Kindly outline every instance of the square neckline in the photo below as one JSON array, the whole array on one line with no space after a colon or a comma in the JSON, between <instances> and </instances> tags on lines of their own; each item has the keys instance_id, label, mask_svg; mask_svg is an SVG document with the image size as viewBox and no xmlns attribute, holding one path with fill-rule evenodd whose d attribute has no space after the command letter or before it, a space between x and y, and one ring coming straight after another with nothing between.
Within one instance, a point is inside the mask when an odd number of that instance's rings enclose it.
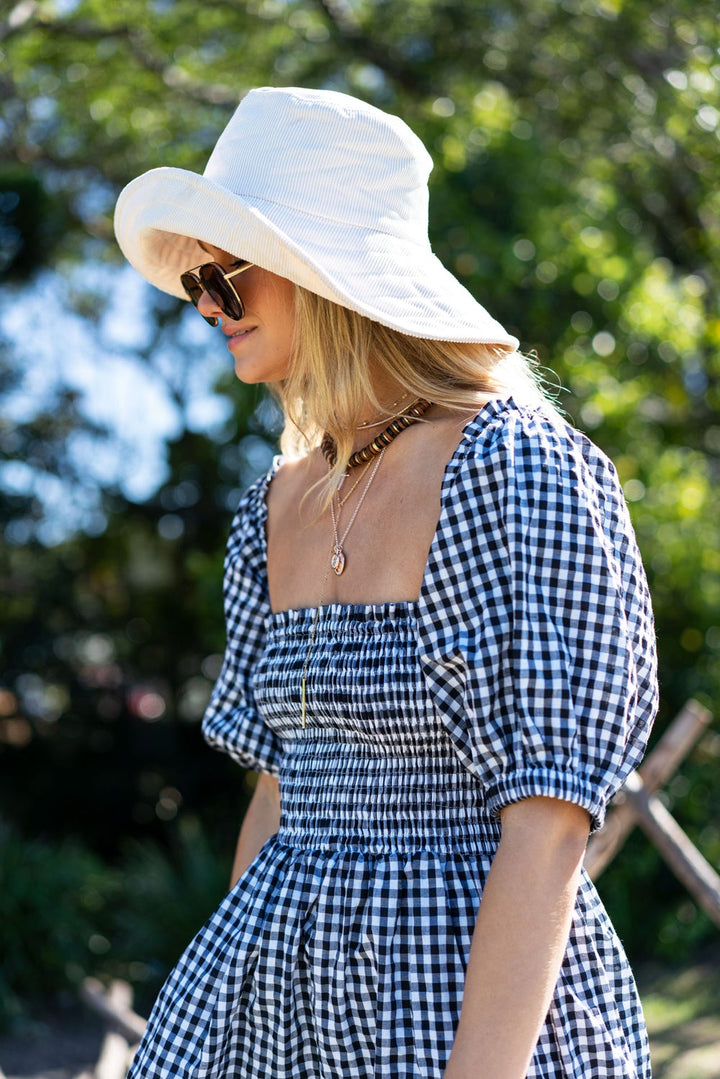
<instances>
[{"instance_id":1,"label":"square neckline","mask_svg":"<svg viewBox=\"0 0 720 1079\"><path fill-rule=\"evenodd\" d=\"M276 611L272 609L269 596L269 583L267 571L267 519L268 515L267 494L271 483L283 461L282 455L276 455L261 487L259 500L260 510L257 523L264 576L265 590L272 620L299 621L318 612L318 618L323 620L348 615L364 615L375 620L386 619L396 612L411 616L417 612L425 585L430 555L439 533L445 506L446 489L454 472L470 442L471 430L477 425L480 430L494 417L505 411L519 407L511 394L508 398L493 397L486 402L462 429L458 442L445 467L440 487L440 511L428 552L418 596L410 600L387 600L366 603L360 602L347 603L337 602L315 606L286 608Z\"/></svg>"}]
</instances>

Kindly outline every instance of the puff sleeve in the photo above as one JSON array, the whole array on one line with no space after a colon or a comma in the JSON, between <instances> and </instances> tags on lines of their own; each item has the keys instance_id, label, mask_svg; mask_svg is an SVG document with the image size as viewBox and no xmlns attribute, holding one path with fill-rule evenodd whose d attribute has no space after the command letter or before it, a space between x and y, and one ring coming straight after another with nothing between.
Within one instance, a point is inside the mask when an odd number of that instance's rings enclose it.
<instances>
[{"instance_id":1,"label":"puff sleeve","mask_svg":"<svg viewBox=\"0 0 720 1079\"><path fill-rule=\"evenodd\" d=\"M252 673L264 646L266 621L270 613L265 562L264 522L265 518L265 492L275 464L269 475L256 482L243 497L234 518L226 552L224 572L224 605L227 639L223 665L202 721L202 733L210 745L229 754L238 763L247 768L278 775L282 743L264 722L255 707L252 686Z\"/></svg>"},{"instance_id":2,"label":"puff sleeve","mask_svg":"<svg viewBox=\"0 0 720 1079\"><path fill-rule=\"evenodd\" d=\"M614 466L586 437L542 409L522 407L511 401L491 403L472 423L445 476L440 522L431 549L419 607L419 651L426 680L458 756L483 786L488 810L495 815L507 804L532 796L554 797L581 805L590 813L593 831L602 825L607 802L642 758L657 707L656 664L652 613L644 571Z\"/></svg>"}]
</instances>

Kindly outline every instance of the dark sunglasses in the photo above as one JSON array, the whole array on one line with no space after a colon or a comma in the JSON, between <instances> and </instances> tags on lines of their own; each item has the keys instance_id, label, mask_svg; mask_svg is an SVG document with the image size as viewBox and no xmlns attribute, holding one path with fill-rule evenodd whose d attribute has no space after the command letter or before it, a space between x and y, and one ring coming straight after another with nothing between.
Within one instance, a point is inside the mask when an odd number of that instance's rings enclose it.
<instances>
[{"instance_id":1,"label":"dark sunglasses","mask_svg":"<svg viewBox=\"0 0 720 1079\"><path fill-rule=\"evenodd\" d=\"M226 316L235 322L244 316L244 305L231 280L251 267L252 263L246 262L240 268L227 272L217 262L209 262L183 273L180 278L181 284L191 302L197 308L203 293L207 292ZM213 326L218 324L218 318L202 315L206 322Z\"/></svg>"}]
</instances>

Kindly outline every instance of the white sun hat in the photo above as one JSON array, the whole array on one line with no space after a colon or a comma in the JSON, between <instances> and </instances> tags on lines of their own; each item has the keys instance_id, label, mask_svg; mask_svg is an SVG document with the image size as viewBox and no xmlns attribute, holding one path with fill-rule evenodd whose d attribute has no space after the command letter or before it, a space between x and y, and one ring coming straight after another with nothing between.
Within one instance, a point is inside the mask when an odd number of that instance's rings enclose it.
<instances>
[{"instance_id":1,"label":"white sun hat","mask_svg":"<svg viewBox=\"0 0 720 1079\"><path fill-rule=\"evenodd\" d=\"M265 87L251 90L241 102L217 142L202 176L182 168L155 168L129 183L120 194L115 213L116 238L127 259L153 286L184 299L180 274L208 260L198 240L251 262L373 320L411 336L450 341L490 343L514 351L519 343L485 310L432 253L428 237L428 178L433 163L421 141L401 119L345 94L314 89Z\"/></svg>"}]
</instances>

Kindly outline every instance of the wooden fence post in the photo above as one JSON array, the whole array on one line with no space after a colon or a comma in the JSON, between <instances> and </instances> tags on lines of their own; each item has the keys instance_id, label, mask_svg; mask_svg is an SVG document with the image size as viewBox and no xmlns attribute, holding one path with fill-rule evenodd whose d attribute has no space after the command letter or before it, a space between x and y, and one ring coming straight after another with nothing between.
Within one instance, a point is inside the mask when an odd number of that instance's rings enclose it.
<instances>
[{"instance_id":1,"label":"wooden fence post","mask_svg":"<svg viewBox=\"0 0 720 1079\"><path fill-rule=\"evenodd\" d=\"M589 840L584 865L591 878L597 878L621 847L634 825L638 824L657 848L671 869L713 921L720 929L720 876L701 854L654 793L672 774L696 742L712 718L711 713L696 701L690 700L671 724L641 767L630 775L608 814L606 825Z\"/></svg>"},{"instance_id":2,"label":"wooden fence post","mask_svg":"<svg viewBox=\"0 0 720 1079\"><path fill-rule=\"evenodd\" d=\"M86 977L81 986L80 995L84 1002L101 1017L107 1028L98 1061L93 1072L93 1079L124 1079L139 1041L144 1033L146 1021L132 1010L133 994L131 986L126 982L118 980L112 982L107 992L98 980Z\"/></svg>"},{"instance_id":3,"label":"wooden fence post","mask_svg":"<svg viewBox=\"0 0 720 1079\"><path fill-rule=\"evenodd\" d=\"M629 800L636 815L638 824L655 845L673 872L720 929L720 877L696 848L659 799L647 792L637 775L633 774L626 785Z\"/></svg>"}]
</instances>

